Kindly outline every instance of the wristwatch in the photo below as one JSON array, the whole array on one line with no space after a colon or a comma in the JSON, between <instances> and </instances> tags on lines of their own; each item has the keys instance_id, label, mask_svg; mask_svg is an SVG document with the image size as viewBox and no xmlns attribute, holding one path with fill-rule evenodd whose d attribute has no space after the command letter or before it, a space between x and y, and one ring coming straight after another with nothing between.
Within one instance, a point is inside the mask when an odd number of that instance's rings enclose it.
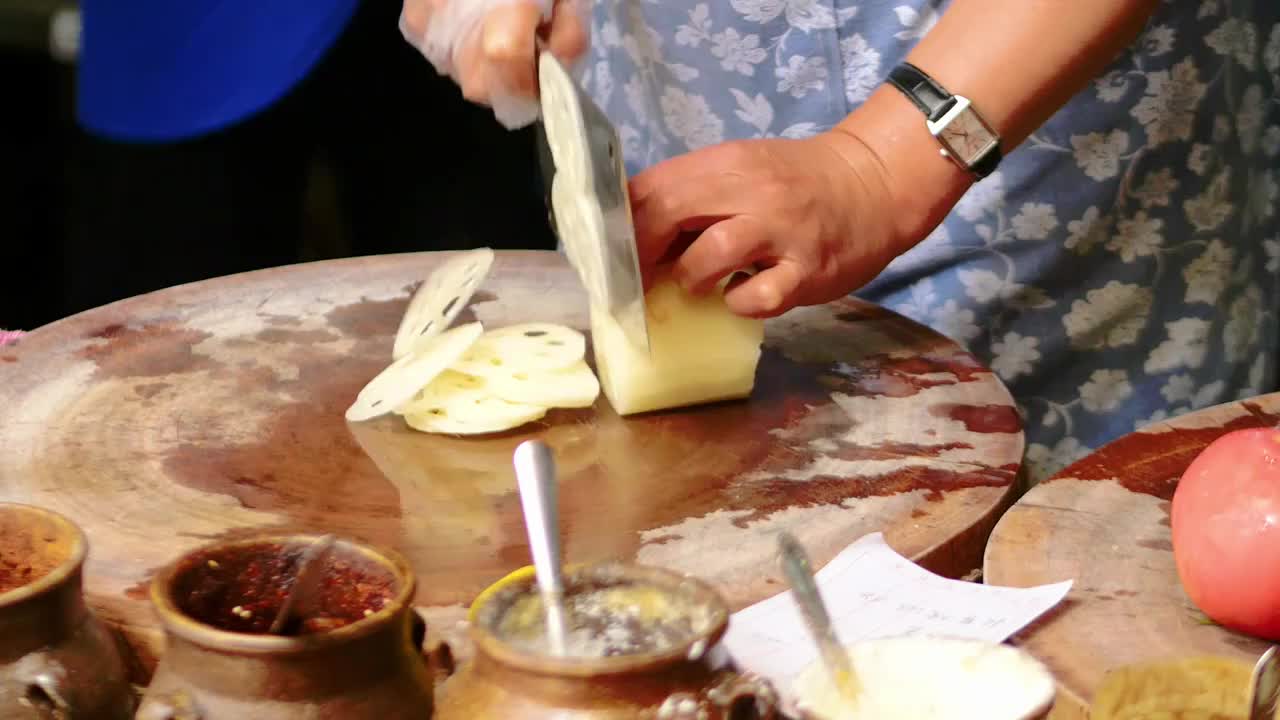
<instances>
[{"instance_id":1,"label":"wristwatch","mask_svg":"<svg viewBox=\"0 0 1280 720\"><path fill-rule=\"evenodd\" d=\"M932 78L915 66L904 62L896 67L889 73L887 81L899 90L925 114L928 130L942 145L941 154L980 180L995 170L1001 159L1000 136L981 116L968 98L951 94Z\"/></svg>"}]
</instances>

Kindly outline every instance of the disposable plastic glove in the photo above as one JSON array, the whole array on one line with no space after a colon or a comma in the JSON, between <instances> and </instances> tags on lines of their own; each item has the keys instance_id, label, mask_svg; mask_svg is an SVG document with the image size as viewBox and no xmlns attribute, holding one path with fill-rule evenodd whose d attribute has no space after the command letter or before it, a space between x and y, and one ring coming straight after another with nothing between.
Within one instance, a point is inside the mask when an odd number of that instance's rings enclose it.
<instances>
[{"instance_id":1,"label":"disposable plastic glove","mask_svg":"<svg viewBox=\"0 0 1280 720\"><path fill-rule=\"evenodd\" d=\"M533 123L539 116L536 63L539 35L546 39L546 48L570 68L585 54L590 39L589 0L404 0L400 24L405 39L422 53L440 74L450 77L461 87L464 97L474 102L491 106L497 119L507 128L514 129Z\"/></svg>"}]
</instances>

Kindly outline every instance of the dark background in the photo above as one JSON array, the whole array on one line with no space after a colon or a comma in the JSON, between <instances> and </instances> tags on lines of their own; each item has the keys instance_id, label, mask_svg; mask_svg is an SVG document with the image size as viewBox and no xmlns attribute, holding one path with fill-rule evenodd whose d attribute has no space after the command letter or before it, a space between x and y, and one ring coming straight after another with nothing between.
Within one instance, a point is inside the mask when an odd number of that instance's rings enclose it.
<instances>
[{"instance_id":1,"label":"dark background","mask_svg":"<svg viewBox=\"0 0 1280 720\"><path fill-rule=\"evenodd\" d=\"M62 245L68 159L65 149L72 129L73 67L53 59L49 45L49 22L55 8L61 6L51 0L0 0L0 87L5 88L0 110L0 328L31 328L56 318L61 309L58 265Z\"/></svg>"},{"instance_id":2,"label":"dark background","mask_svg":"<svg viewBox=\"0 0 1280 720\"><path fill-rule=\"evenodd\" d=\"M535 158L532 129L512 133L497 126L490 111L466 103L451 82L439 76L401 37L395 23L400 3L371 0L315 72L278 103L226 133L172 147L124 146L85 134L75 123L75 31L56 36L51 25L60 12L73 30L78 21L74 3L63 0L0 0L0 271L0 329L30 329L105 302L173 284L258 267L360 254L487 246L498 248L553 247ZM226 157L252 156L263 146L281 177L296 170L300 184L259 181L251 192L209 193L209 170ZM283 254L246 255L256 245L243 239L238 251L225 252L228 238L254 234L289 238ZM233 190L246 182L239 178L224 183Z\"/></svg>"}]
</instances>

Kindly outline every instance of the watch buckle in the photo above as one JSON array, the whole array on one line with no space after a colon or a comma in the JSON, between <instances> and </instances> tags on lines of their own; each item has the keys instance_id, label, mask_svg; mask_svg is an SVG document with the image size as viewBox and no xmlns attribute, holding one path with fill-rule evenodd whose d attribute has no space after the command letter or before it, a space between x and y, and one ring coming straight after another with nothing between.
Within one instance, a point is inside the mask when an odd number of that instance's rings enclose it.
<instances>
[{"instance_id":1,"label":"watch buckle","mask_svg":"<svg viewBox=\"0 0 1280 720\"><path fill-rule=\"evenodd\" d=\"M955 101L952 105L941 117L936 120L926 120L927 126L930 132L935 138L939 136L944 129L957 117L966 111L971 107L971 102L968 98L957 95L953 96Z\"/></svg>"}]
</instances>

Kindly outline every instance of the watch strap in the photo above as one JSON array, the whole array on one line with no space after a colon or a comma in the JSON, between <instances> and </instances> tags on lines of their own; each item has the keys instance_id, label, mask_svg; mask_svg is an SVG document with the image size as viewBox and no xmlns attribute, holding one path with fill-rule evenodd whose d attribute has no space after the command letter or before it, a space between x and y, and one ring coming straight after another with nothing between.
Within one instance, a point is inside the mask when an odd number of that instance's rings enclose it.
<instances>
[{"instance_id":1,"label":"watch strap","mask_svg":"<svg viewBox=\"0 0 1280 720\"><path fill-rule=\"evenodd\" d=\"M958 101L957 97L950 93L926 73L910 63L903 62L891 70L887 77L887 82L900 90L926 117L929 122L937 122L951 110ZM979 179L984 178L995 170L1002 160L1002 153L999 146L997 137L997 144L992 147L972 164L966 166L964 161L957 158L952 158ZM976 111L970 106L972 113Z\"/></svg>"},{"instance_id":2,"label":"watch strap","mask_svg":"<svg viewBox=\"0 0 1280 720\"><path fill-rule=\"evenodd\" d=\"M999 165L1002 159L1002 153L998 144L993 147L971 166L969 168L971 173L980 179L984 178L991 174Z\"/></svg>"},{"instance_id":3,"label":"watch strap","mask_svg":"<svg viewBox=\"0 0 1280 720\"><path fill-rule=\"evenodd\" d=\"M937 121L953 106L956 101L953 95L920 69L908 63L903 62L891 70L887 78L888 82L896 87L921 110L930 121Z\"/></svg>"}]
</instances>

